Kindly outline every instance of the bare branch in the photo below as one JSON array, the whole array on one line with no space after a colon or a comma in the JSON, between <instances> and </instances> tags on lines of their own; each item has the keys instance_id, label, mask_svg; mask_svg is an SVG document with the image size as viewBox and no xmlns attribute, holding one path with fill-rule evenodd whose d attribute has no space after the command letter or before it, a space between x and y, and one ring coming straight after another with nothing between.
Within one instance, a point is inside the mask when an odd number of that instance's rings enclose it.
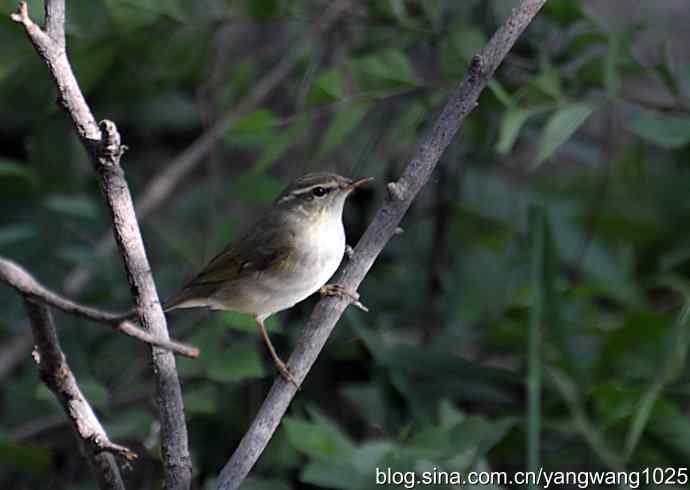
<instances>
[{"instance_id":1,"label":"bare branch","mask_svg":"<svg viewBox=\"0 0 690 490\"><path fill-rule=\"evenodd\" d=\"M397 182L390 184L387 200L379 210L355 249L353 255L334 282L351 291L356 291L382 249L395 233L402 218L419 191L428 180L441 155L459 129L465 117L475 108L479 96L493 74L519 36L547 0L523 0L494 35L486 47L473 59L467 75L450 97L433 127L421 140L412 159ZM221 472L217 484L219 490L237 489L265 448L276 429L296 392L297 388L279 376L274 383L251 426L234 453ZM291 371L299 383L303 381L350 300L340 297L329 297L321 300L315 308L288 362Z\"/></svg>"},{"instance_id":2,"label":"bare branch","mask_svg":"<svg viewBox=\"0 0 690 490\"><path fill-rule=\"evenodd\" d=\"M0 279L15 289L27 299L49 305L68 313L74 314L85 319L101 323L145 343L155 346L193 358L198 357L199 349L171 340L160 339L148 332L137 327L125 319L126 315L115 314L75 303L47 289L39 283L24 269L13 261L0 257Z\"/></svg>"},{"instance_id":3,"label":"bare branch","mask_svg":"<svg viewBox=\"0 0 690 490\"><path fill-rule=\"evenodd\" d=\"M62 1L46 0L46 32L56 45L63 50L65 49L65 3Z\"/></svg>"},{"instance_id":4,"label":"bare branch","mask_svg":"<svg viewBox=\"0 0 690 490\"><path fill-rule=\"evenodd\" d=\"M123 260L131 289L143 327L156 338L169 340L166 322L156 290L137 221L131 196L119 161L125 148L121 143L115 124L109 121L97 125L78 85L68 61L64 44L60 42L64 35L64 0L50 0L45 3L46 18L49 22L49 32L42 31L29 17L25 1L20 3L12 19L24 26L28 36L47 65L59 91L61 104L67 110L100 178L101 188L111 212L115 238ZM152 346L153 370L156 381L157 399L161 424L161 445L164 470L164 489L188 489L191 482L191 465L180 383L177 375L174 356L171 352Z\"/></svg>"},{"instance_id":5,"label":"bare branch","mask_svg":"<svg viewBox=\"0 0 690 490\"><path fill-rule=\"evenodd\" d=\"M100 141L100 132L77 83L68 60L64 43L64 25L58 28L55 24L59 19L64 20L64 0L50 0L45 3L46 19L51 21L52 25L50 33L45 32L28 17L28 8L26 2L20 2L16 11L11 16L12 20L23 25L30 40L43 60L45 61L54 77L59 93L60 104L65 108L70 115L82 140L86 140L87 151L92 152L92 143ZM53 39L58 39L58 43Z\"/></svg>"},{"instance_id":6,"label":"bare branch","mask_svg":"<svg viewBox=\"0 0 690 490\"><path fill-rule=\"evenodd\" d=\"M101 489L124 490L124 485L113 453L130 461L136 459L137 455L128 448L111 442L88 402L82 393L60 347L52 315L45 305L34 303L27 299L25 303L35 342L34 358L39 367L40 377L60 402L71 424L82 451L89 462Z\"/></svg>"}]
</instances>

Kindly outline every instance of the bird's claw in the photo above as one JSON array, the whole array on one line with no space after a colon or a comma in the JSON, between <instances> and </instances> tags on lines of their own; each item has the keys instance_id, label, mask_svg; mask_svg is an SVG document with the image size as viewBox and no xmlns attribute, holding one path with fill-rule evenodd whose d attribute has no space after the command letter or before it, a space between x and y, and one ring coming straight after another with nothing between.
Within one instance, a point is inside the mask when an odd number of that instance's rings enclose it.
<instances>
[{"instance_id":1,"label":"bird's claw","mask_svg":"<svg viewBox=\"0 0 690 490\"><path fill-rule=\"evenodd\" d=\"M327 284L322 286L319 291L322 296L337 296L344 297L350 300L353 305L361 310L365 312L369 312L369 309L363 304L359 300L360 296L357 292L346 288L338 284Z\"/></svg>"},{"instance_id":2,"label":"bird's claw","mask_svg":"<svg viewBox=\"0 0 690 490\"><path fill-rule=\"evenodd\" d=\"M296 379L289 368L282 360L278 359L276 361L276 365L280 373L286 381L294 385L296 389L300 388L298 383Z\"/></svg>"}]
</instances>

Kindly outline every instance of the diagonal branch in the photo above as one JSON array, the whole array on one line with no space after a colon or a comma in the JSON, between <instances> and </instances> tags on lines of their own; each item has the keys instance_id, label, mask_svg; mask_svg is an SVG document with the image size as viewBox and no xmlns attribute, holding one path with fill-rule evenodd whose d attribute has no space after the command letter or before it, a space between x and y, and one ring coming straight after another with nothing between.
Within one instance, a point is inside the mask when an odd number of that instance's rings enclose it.
<instances>
[{"instance_id":1,"label":"diagonal branch","mask_svg":"<svg viewBox=\"0 0 690 490\"><path fill-rule=\"evenodd\" d=\"M89 463L101 489L124 490L124 486L114 454L122 457L129 461L136 459L137 455L128 448L111 442L90 405L82 393L61 349L52 316L46 306L26 299L25 304L30 321L35 343L34 358L38 365L41 378L61 404L70 422L81 449Z\"/></svg>"},{"instance_id":2,"label":"diagonal branch","mask_svg":"<svg viewBox=\"0 0 690 490\"><path fill-rule=\"evenodd\" d=\"M101 189L110 209L115 239L123 260L132 293L143 327L158 339L169 340L166 322L157 293L144 246L131 197L120 162L121 157L126 148L121 142L115 123L106 120L97 125L79 87L69 62L64 44L64 22L65 0L45 0L45 10L48 23L48 31L44 31L29 18L26 2L20 2L17 11L11 15L12 20L23 25L29 38L48 67L58 89L60 102L70 116L80 138L91 158L94 168L99 176ZM170 352L152 346L152 360L157 392L157 402L161 424L161 444L165 489L188 489L191 482L191 464L180 383L177 373L174 355Z\"/></svg>"},{"instance_id":3,"label":"diagonal branch","mask_svg":"<svg viewBox=\"0 0 690 490\"><path fill-rule=\"evenodd\" d=\"M443 152L459 129L465 117L476 107L478 98L497 68L518 38L547 0L523 0L480 53L473 58L469 71L462 82L451 95L433 127L420 141L412 159L397 182L388 184L388 196L354 250L353 256L335 282L352 291L357 289L386 243L391 239L404 215L419 191L428 180ZM296 392L297 388L278 376L253 422L234 453L221 472L217 484L219 490L237 489L265 448L276 429ZM292 373L299 383L303 381L348 303L348 299L333 297L322 299L315 308L288 362Z\"/></svg>"},{"instance_id":4,"label":"diagonal branch","mask_svg":"<svg viewBox=\"0 0 690 490\"><path fill-rule=\"evenodd\" d=\"M18 291L24 298L34 302L43 303L89 320L105 324L116 330L145 343L155 346L193 358L198 357L198 349L175 341L158 338L150 333L137 327L125 319L123 315L111 313L75 303L47 289L35 280L27 271L17 264L0 256L0 279Z\"/></svg>"}]
</instances>

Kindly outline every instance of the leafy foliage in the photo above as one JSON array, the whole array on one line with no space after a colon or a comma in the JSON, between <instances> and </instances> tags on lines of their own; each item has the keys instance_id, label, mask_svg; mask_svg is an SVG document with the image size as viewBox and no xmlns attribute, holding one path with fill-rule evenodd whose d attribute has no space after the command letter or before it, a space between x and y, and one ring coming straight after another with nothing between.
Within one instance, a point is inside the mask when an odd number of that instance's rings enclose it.
<instances>
[{"instance_id":1,"label":"leafy foliage","mask_svg":"<svg viewBox=\"0 0 690 490\"><path fill-rule=\"evenodd\" d=\"M670 34L656 22L611 29L604 17L577 1L551 0L498 72L403 224L404 232L389 243L359 291L372 313L347 312L244 489L375 488L375 468L409 471L525 470L529 462L553 471L685 466L690 453L688 338L690 171L688 167L690 67L661 46ZM385 194L385 181L397 175L470 60L506 15L511 2L393 0L361 2L326 31L301 43L329 2L312 0L102 1L69 1L68 43L76 74L96 115L116 120L130 149L122 160L136 200L142 200L145 186L226 111L240 104L276 64L289 59L295 70L259 105L231 121L216 139L206 158L141 225L161 296L167 296L269 206L288 180L308 171L333 170L352 176L375 176L377 183L350 200L344 217L353 246ZM50 288L61 290L74 268L90 268L94 278L74 296L84 302L115 310L129 308L129 291L117 256L96 254L94 242L109 231L107 214L86 156L55 100L55 90L20 28L0 22L0 197L0 254L22 263ZM252 322L238 314L183 312L171 315L172 334L202 348L199 360L179 359L197 483L207 489L255 415L275 373ZM76 375L113 439L133 447L142 456L125 475L128 488L158 488L160 480L158 433L147 349L110 331L58 314L59 335ZM93 488L56 403L42 385L26 346L19 363L0 373L0 487L5 488ZM0 290L0 367L27 323L20 300L6 287ZM307 301L267 324L281 355L287 356L313 302ZM642 62L634 49L643 37L655 39L656 62ZM41 19L40 2L30 2L32 17Z\"/></svg>"}]
</instances>

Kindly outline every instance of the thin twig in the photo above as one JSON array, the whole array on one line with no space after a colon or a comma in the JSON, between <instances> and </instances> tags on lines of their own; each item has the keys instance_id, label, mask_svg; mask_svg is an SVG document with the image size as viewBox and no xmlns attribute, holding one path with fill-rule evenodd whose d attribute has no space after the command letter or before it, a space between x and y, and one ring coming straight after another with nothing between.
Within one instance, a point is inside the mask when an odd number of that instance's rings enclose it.
<instances>
[{"instance_id":1,"label":"thin twig","mask_svg":"<svg viewBox=\"0 0 690 490\"><path fill-rule=\"evenodd\" d=\"M160 339L148 332L137 327L125 319L123 315L107 312L90 307L81 305L67 299L47 289L39 283L24 269L13 261L0 257L0 279L15 289L27 299L49 305L61 310L110 327L142 342L193 358L198 357L199 353L198 349L173 340Z\"/></svg>"},{"instance_id":2,"label":"thin twig","mask_svg":"<svg viewBox=\"0 0 690 490\"><path fill-rule=\"evenodd\" d=\"M129 461L136 459L137 455L128 448L111 442L87 400L83 395L60 347L53 319L47 306L26 300L25 304L30 321L35 342L34 358L39 367L40 377L55 396L62 406L71 424L80 446L90 465L101 489L124 490L124 486L114 454L122 457Z\"/></svg>"},{"instance_id":3,"label":"thin twig","mask_svg":"<svg viewBox=\"0 0 690 490\"><path fill-rule=\"evenodd\" d=\"M82 94L68 60L64 40L65 0L45 0L46 18L49 24L45 32L29 18L26 2L20 2L16 12L12 14L11 19L23 25L30 40L48 67L58 89L60 102L70 116L80 138L91 158L94 168L100 179L100 186L111 212L115 240L119 248L142 326L156 338L169 340L166 322L157 293L143 243L131 196L119 161L126 148L121 144L120 136L114 123L106 120L97 124ZM191 463L181 390L173 353L152 346L153 371L156 383L157 401L161 424L161 449L164 473L163 488L168 489L189 489L191 481Z\"/></svg>"},{"instance_id":4,"label":"thin twig","mask_svg":"<svg viewBox=\"0 0 690 490\"><path fill-rule=\"evenodd\" d=\"M355 249L352 259L347 262L340 275L334 281L349 290L356 291L382 249L395 233L402 218L419 191L428 180L441 155L457 132L465 117L475 108L479 96L496 69L522 32L547 0L523 0L480 53L473 58L468 74L450 97L433 127L421 140L412 159L397 182L388 184L388 198L376 215ZM280 422L297 389L280 376L274 383L256 417L234 453L221 472L217 484L219 490L237 489L265 448ZM349 302L346 298L323 298L315 308L288 362L291 371L299 384L303 381Z\"/></svg>"}]
</instances>

